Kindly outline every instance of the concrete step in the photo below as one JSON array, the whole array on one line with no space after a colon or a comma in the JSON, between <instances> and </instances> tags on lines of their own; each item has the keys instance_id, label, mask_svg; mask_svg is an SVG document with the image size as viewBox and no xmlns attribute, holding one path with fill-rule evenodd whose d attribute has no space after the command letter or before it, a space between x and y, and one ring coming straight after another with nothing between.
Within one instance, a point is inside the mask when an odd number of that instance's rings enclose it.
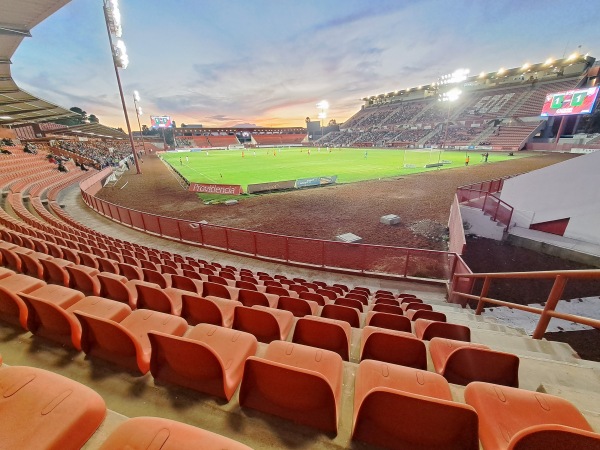
<instances>
[{"instance_id":1,"label":"concrete step","mask_svg":"<svg viewBox=\"0 0 600 450\"><path fill-rule=\"evenodd\" d=\"M590 366L579 364L581 360L577 354L570 345L560 342L555 342L544 340L536 340L526 336L510 335L502 332L480 329L472 329L471 338L472 342L482 343L496 350L515 353L520 356L535 355L541 358L545 358L574 363L580 366Z\"/></svg>"}]
</instances>

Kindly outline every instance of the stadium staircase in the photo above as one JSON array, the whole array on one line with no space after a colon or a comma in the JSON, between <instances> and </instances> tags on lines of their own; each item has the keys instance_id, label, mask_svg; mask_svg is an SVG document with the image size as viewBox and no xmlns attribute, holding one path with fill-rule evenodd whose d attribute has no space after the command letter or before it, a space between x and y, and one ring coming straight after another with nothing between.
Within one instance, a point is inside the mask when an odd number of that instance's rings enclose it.
<instances>
[{"instance_id":1,"label":"stadium staircase","mask_svg":"<svg viewBox=\"0 0 600 450\"><path fill-rule=\"evenodd\" d=\"M580 359L568 344L532 339L521 329L506 326L447 301L447 290L437 285L335 274L238 259L235 267L229 255L177 245L120 226L77 207L77 183L92 174L70 173L58 178L51 171L15 186L24 168L0 186L8 191L0 210L0 364L1 414L11 414L11 425L0 425L0 441L12 448L54 448L136 448L159 442L170 448L284 448L366 448L357 440L389 448L479 449L508 448L508 439L524 439L525 448L600 448L600 412L600 364ZM163 312L161 304L143 296L146 288L157 298L164 294L171 306L188 297L219 315L198 315L187 309ZM488 391L518 407L501 411L484 401ZM107 279L125 287L126 304L112 299ZM237 287L243 276L256 288L248 293ZM285 287L288 295L268 294L270 287ZM563 423L561 428L546 423L539 413L553 416L549 423ZM127 342L136 342L134 351L127 351ZM160 418L127 420L141 415ZM171 286L156 287L146 279ZM102 273L112 267L117 273ZM498 439L496 429L505 429Z\"/></svg>"}]
</instances>

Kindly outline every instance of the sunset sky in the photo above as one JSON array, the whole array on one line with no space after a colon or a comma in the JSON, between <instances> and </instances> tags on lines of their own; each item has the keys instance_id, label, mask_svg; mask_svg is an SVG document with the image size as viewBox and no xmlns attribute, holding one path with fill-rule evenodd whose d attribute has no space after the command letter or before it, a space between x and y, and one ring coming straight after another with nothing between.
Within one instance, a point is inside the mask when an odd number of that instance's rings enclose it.
<instances>
[{"instance_id":1,"label":"sunset sky","mask_svg":"<svg viewBox=\"0 0 600 450\"><path fill-rule=\"evenodd\" d=\"M120 72L129 109L133 115L132 91L139 90L144 123L149 124L149 115L171 115L178 125L182 123L224 127L245 124L264 126L304 126L305 117L318 118L317 103L325 98L331 106L328 116L342 123L362 107L361 97L427 84L460 67L470 68L473 73L515 67L578 51L600 58L599 40L600 2L569 1L401 0L303 0L119 0L123 21L123 39L127 47L131 65ZM108 126L125 126L104 21L101 0L74 0L31 31L34 37L26 39L13 56L12 77L24 90L65 107L79 106Z\"/></svg>"}]
</instances>

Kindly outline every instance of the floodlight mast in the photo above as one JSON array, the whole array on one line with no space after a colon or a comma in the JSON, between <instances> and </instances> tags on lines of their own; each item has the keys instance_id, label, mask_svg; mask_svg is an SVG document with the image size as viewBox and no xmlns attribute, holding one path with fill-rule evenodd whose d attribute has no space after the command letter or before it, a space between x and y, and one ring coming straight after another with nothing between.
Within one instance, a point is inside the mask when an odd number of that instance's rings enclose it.
<instances>
[{"instance_id":1,"label":"floodlight mast","mask_svg":"<svg viewBox=\"0 0 600 450\"><path fill-rule=\"evenodd\" d=\"M118 0L103 0L103 10L112 57L114 67L125 119L131 147L134 159L137 174L142 174L132 134L119 73L116 59L118 56L120 68L126 68L129 61L126 52L123 42L119 39L117 47L113 43L112 34L114 33L116 37L120 37L122 32L120 20L120 12L118 8Z\"/></svg>"},{"instance_id":2,"label":"floodlight mast","mask_svg":"<svg viewBox=\"0 0 600 450\"><path fill-rule=\"evenodd\" d=\"M140 131L140 135L142 140L142 144L144 151L144 153L146 153L145 144L142 128L140 120L140 115L142 115L142 111L141 107L139 107L137 102L140 101L140 97L138 92L136 89L133 93L134 104L137 118L138 124Z\"/></svg>"},{"instance_id":3,"label":"floodlight mast","mask_svg":"<svg viewBox=\"0 0 600 450\"><path fill-rule=\"evenodd\" d=\"M323 100L316 105L321 111L318 115L319 120L320 118L321 134L321 139L323 138L324 134L323 121L327 116L327 112L326 112L329 108L329 104L327 100Z\"/></svg>"},{"instance_id":4,"label":"floodlight mast","mask_svg":"<svg viewBox=\"0 0 600 450\"><path fill-rule=\"evenodd\" d=\"M447 102L448 106L448 110L445 125L444 137L438 155L438 171L441 158L441 152L446 144L449 125L449 120L451 113L451 105L459 98L462 93L461 89L455 88L454 88L438 94L438 101L443 102ZM443 75L438 81L438 85L450 85L462 82L466 79L469 73L469 69L457 69L451 74Z\"/></svg>"}]
</instances>

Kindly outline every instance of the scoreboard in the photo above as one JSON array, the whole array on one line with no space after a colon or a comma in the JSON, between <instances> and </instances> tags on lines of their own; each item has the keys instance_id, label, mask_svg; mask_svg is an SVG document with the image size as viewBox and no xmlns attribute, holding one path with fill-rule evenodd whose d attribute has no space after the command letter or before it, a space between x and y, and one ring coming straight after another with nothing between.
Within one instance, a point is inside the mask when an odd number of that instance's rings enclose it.
<instances>
[{"instance_id":1,"label":"scoreboard","mask_svg":"<svg viewBox=\"0 0 600 450\"><path fill-rule=\"evenodd\" d=\"M170 117L168 116L152 116L150 117L151 121L151 127L156 129L157 128L170 128L172 125L172 121Z\"/></svg>"},{"instance_id":2,"label":"scoreboard","mask_svg":"<svg viewBox=\"0 0 600 450\"><path fill-rule=\"evenodd\" d=\"M546 95L544 104L542 108L541 116L545 117L552 116L572 115L581 114L590 114L594 108L598 94L599 87L593 87L589 88L584 88L555 93L551 93Z\"/></svg>"}]
</instances>

